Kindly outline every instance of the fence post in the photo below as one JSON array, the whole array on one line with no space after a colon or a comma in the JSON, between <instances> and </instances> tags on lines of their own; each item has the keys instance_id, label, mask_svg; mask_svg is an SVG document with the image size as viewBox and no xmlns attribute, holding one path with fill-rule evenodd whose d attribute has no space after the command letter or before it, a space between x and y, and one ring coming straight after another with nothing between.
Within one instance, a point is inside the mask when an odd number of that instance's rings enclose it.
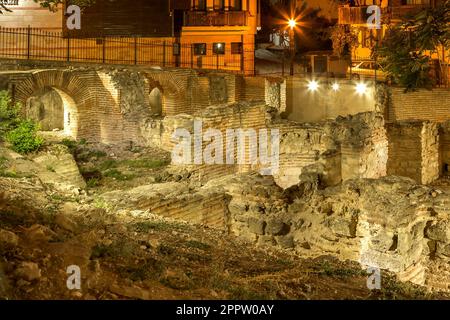
<instances>
[{"instance_id":1,"label":"fence post","mask_svg":"<svg viewBox=\"0 0 450 320\"><path fill-rule=\"evenodd\" d=\"M241 35L241 45L240 49L241 53L240 61L241 67L241 72L244 73L245 73L245 67L244 62L245 64L244 50L245 46L244 45L244 37L245 36Z\"/></svg>"},{"instance_id":2,"label":"fence post","mask_svg":"<svg viewBox=\"0 0 450 320\"><path fill-rule=\"evenodd\" d=\"M166 65L166 41L163 41L163 67L167 66Z\"/></svg>"},{"instance_id":3,"label":"fence post","mask_svg":"<svg viewBox=\"0 0 450 320\"><path fill-rule=\"evenodd\" d=\"M216 68L218 71L219 67L219 54L216 54Z\"/></svg>"},{"instance_id":4,"label":"fence post","mask_svg":"<svg viewBox=\"0 0 450 320\"><path fill-rule=\"evenodd\" d=\"M31 54L31 29L30 25L28 25L27 30L27 58L29 61Z\"/></svg>"},{"instance_id":5,"label":"fence post","mask_svg":"<svg viewBox=\"0 0 450 320\"><path fill-rule=\"evenodd\" d=\"M104 64L106 60L106 37L103 37L103 41L102 54L102 63Z\"/></svg>"},{"instance_id":6,"label":"fence post","mask_svg":"<svg viewBox=\"0 0 450 320\"><path fill-rule=\"evenodd\" d=\"M194 44L191 44L191 69L195 68L194 67Z\"/></svg>"},{"instance_id":7,"label":"fence post","mask_svg":"<svg viewBox=\"0 0 450 320\"><path fill-rule=\"evenodd\" d=\"M137 38L135 35L134 40L134 64L137 65Z\"/></svg>"},{"instance_id":8,"label":"fence post","mask_svg":"<svg viewBox=\"0 0 450 320\"><path fill-rule=\"evenodd\" d=\"M67 62L70 62L70 36L68 33L67 42Z\"/></svg>"}]
</instances>

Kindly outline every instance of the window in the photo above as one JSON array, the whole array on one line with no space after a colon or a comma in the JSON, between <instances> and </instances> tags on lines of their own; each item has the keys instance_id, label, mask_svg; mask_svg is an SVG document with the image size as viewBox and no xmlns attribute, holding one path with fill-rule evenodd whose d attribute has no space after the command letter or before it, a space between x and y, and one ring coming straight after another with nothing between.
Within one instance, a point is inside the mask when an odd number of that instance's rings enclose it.
<instances>
[{"instance_id":1,"label":"window","mask_svg":"<svg viewBox=\"0 0 450 320\"><path fill-rule=\"evenodd\" d=\"M223 11L225 8L225 0L214 0L214 10L221 11Z\"/></svg>"},{"instance_id":2,"label":"window","mask_svg":"<svg viewBox=\"0 0 450 320\"><path fill-rule=\"evenodd\" d=\"M213 46L213 53L216 54L221 55L225 54L225 43L214 43Z\"/></svg>"},{"instance_id":3,"label":"window","mask_svg":"<svg viewBox=\"0 0 450 320\"><path fill-rule=\"evenodd\" d=\"M205 11L206 9L206 0L194 0L194 5L193 9L196 10L201 11Z\"/></svg>"},{"instance_id":4,"label":"window","mask_svg":"<svg viewBox=\"0 0 450 320\"><path fill-rule=\"evenodd\" d=\"M194 55L206 55L206 44L204 43L198 43L194 44Z\"/></svg>"},{"instance_id":5,"label":"window","mask_svg":"<svg viewBox=\"0 0 450 320\"><path fill-rule=\"evenodd\" d=\"M230 10L237 11L242 11L242 0L230 0Z\"/></svg>"},{"instance_id":6,"label":"window","mask_svg":"<svg viewBox=\"0 0 450 320\"><path fill-rule=\"evenodd\" d=\"M243 52L243 46L242 42L235 42L231 43L231 53L234 54L242 54Z\"/></svg>"}]
</instances>

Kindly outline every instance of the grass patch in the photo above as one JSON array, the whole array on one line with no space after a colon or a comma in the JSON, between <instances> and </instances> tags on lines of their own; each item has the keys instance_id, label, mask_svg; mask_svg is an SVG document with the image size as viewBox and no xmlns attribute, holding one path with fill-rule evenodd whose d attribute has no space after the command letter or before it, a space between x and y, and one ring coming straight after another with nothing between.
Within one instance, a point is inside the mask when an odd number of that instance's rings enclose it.
<instances>
[{"instance_id":1,"label":"grass patch","mask_svg":"<svg viewBox=\"0 0 450 320\"><path fill-rule=\"evenodd\" d=\"M19 178L19 176L16 172L10 171L8 171L0 170L0 177L11 178Z\"/></svg>"},{"instance_id":2,"label":"grass patch","mask_svg":"<svg viewBox=\"0 0 450 320\"><path fill-rule=\"evenodd\" d=\"M163 167L168 165L170 163L169 162L165 160L151 159L139 159L135 160L125 160L120 163L131 168L142 168L151 169Z\"/></svg>"},{"instance_id":3,"label":"grass patch","mask_svg":"<svg viewBox=\"0 0 450 320\"><path fill-rule=\"evenodd\" d=\"M106 160L100 164L98 168L103 171L114 168L116 168L118 165L119 164L118 161L114 160Z\"/></svg>"},{"instance_id":4,"label":"grass patch","mask_svg":"<svg viewBox=\"0 0 450 320\"><path fill-rule=\"evenodd\" d=\"M113 258L130 258L138 249L136 244L124 238L120 238L116 240L110 245L98 244L93 247L92 246L90 260L110 257Z\"/></svg>"},{"instance_id":5,"label":"grass patch","mask_svg":"<svg viewBox=\"0 0 450 320\"><path fill-rule=\"evenodd\" d=\"M163 263L153 258L149 258L144 262L142 262L136 266L128 266L119 268L119 272L122 276L130 279L133 281L142 281L148 279L156 279L160 277L163 272L165 268Z\"/></svg>"},{"instance_id":6,"label":"grass patch","mask_svg":"<svg viewBox=\"0 0 450 320\"><path fill-rule=\"evenodd\" d=\"M164 221L144 221L142 222L138 222L132 225L132 228L138 232L147 233L151 230L156 231L163 231L180 230L185 229L185 225L178 223L175 222L171 223Z\"/></svg>"},{"instance_id":7,"label":"grass patch","mask_svg":"<svg viewBox=\"0 0 450 320\"><path fill-rule=\"evenodd\" d=\"M94 188L100 185L100 180L96 178L91 178L87 180L86 183L87 188Z\"/></svg>"},{"instance_id":8,"label":"grass patch","mask_svg":"<svg viewBox=\"0 0 450 320\"><path fill-rule=\"evenodd\" d=\"M170 256L168 255L173 255L176 251L176 249L170 246L164 244L160 244L157 249L158 253L163 255Z\"/></svg>"},{"instance_id":9,"label":"grass patch","mask_svg":"<svg viewBox=\"0 0 450 320\"><path fill-rule=\"evenodd\" d=\"M333 265L328 261L322 261L317 264L314 268L319 275L325 275L331 277L336 277L341 278L359 276L367 276L367 273L363 270L356 269L350 268L343 268L337 267Z\"/></svg>"},{"instance_id":10,"label":"grass patch","mask_svg":"<svg viewBox=\"0 0 450 320\"><path fill-rule=\"evenodd\" d=\"M77 146L77 142L73 140L65 138L61 142L61 144L66 146L72 154L74 154L76 150Z\"/></svg>"},{"instance_id":11,"label":"grass patch","mask_svg":"<svg viewBox=\"0 0 450 320\"><path fill-rule=\"evenodd\" d=\"M124 174L119 171L120 170L114 169L110 169L103 173L104 178L105 177L107 177L120 181L127 181L131 180L135 178L135 175L129 174Z\"/></svg>"},{"instance_id":12,"label":"grass patch","mask_svg":"<svg viewBox=\"0 0 450 320\"><path fill-rule=\"evenodd\" d=\"M209 250L211 247L210 245L199 241L194 240L190 240L186 242L185 241L183 245L186 247L190 248L194 248L199 249L205 251Z\"/></svg>"}]
</instances>

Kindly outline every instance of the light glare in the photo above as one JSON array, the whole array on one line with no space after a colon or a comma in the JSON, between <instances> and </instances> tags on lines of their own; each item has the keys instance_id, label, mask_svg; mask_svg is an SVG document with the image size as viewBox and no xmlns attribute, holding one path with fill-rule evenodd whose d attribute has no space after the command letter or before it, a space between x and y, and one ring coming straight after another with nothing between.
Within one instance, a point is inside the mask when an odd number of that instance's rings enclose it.
<instances>
[{"instance_id":1,"label":"light glare","mask_svg":"<svg viewBox=\"0 0 450 320\"><path fill-rule=\"evenodd\" d=\"M338 91L340 87L338 83L334 83L332 86L332 90L337 91Z\"/></svg>"},{"instance_id":2,"label":"light glare","mask_svg":"<svg viewBox=\"0 0 450 320\"><path fill-rule=\"evenodd\" d=\"M290 28L294 28L297 24L297 22L293 19L289 19L288 24Z\"/></svg>"},{"instance_id":3,"label":"light glare","mask_svg":"<svg viewBox=\"0 0 450 320\"><path fill-rule=\"evenodd\" d=\"M367 85L363 83L358 83L356 86L356 92L361 95L365 94L367 90Z\"/></svg>"},{"instance_id":4,"label":"light glare","mask_svg":"<svg viewBox=\"0 0 450 320\"><path fill-rule=\"evenodd\" d=\"M308 89L311 91L317 91L319 86L318 82L314 80L313 80L309 82L308 85Z\"/></svg>"}]
</instances>

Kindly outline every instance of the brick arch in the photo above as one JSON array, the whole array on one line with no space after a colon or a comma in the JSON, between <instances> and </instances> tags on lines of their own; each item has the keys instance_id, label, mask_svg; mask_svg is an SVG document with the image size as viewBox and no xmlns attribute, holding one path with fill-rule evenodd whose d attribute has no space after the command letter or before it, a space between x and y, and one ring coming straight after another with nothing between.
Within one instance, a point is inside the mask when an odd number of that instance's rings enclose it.
<instances>
[{"instance_id":1,"label":"brick arch","mask_svg":"<svg viewBox=\"0 0 450 320\"><path fill-rule=\"evenodd\" d=\"M28 99L44 88L52 88L59 94L63 101L65 110L65 122L64 131L76 139L84 138L90 141L96 141L108 143L123 139L122 135L117 137L117 133L123 132L122 121L111 121L114 116L120 117L120 112L117 106L117 101L112 95L111 91L107 88L108 76L100 74L95 71L81 71L54 69L32 71L14 79L14 96L15 100L25 106Z\"/></svg>"},{"instance_id":2,"label":"brick arch","mask_svg":"<svg viewBox=\"0 0 450 320\"><path fill-rule=\"evenodd\" d=\"M145 72L145 78L147 79L149 88L149 95L153 89L158 88L162 95L162 111L163 115L175 115L180 113L184 113L187 111L188 105L185 98L186 94L186 89L188 80L186 74L178 74L172 70L169 72L165 71L159 72Z\"/></svg>"}]
</instances>

